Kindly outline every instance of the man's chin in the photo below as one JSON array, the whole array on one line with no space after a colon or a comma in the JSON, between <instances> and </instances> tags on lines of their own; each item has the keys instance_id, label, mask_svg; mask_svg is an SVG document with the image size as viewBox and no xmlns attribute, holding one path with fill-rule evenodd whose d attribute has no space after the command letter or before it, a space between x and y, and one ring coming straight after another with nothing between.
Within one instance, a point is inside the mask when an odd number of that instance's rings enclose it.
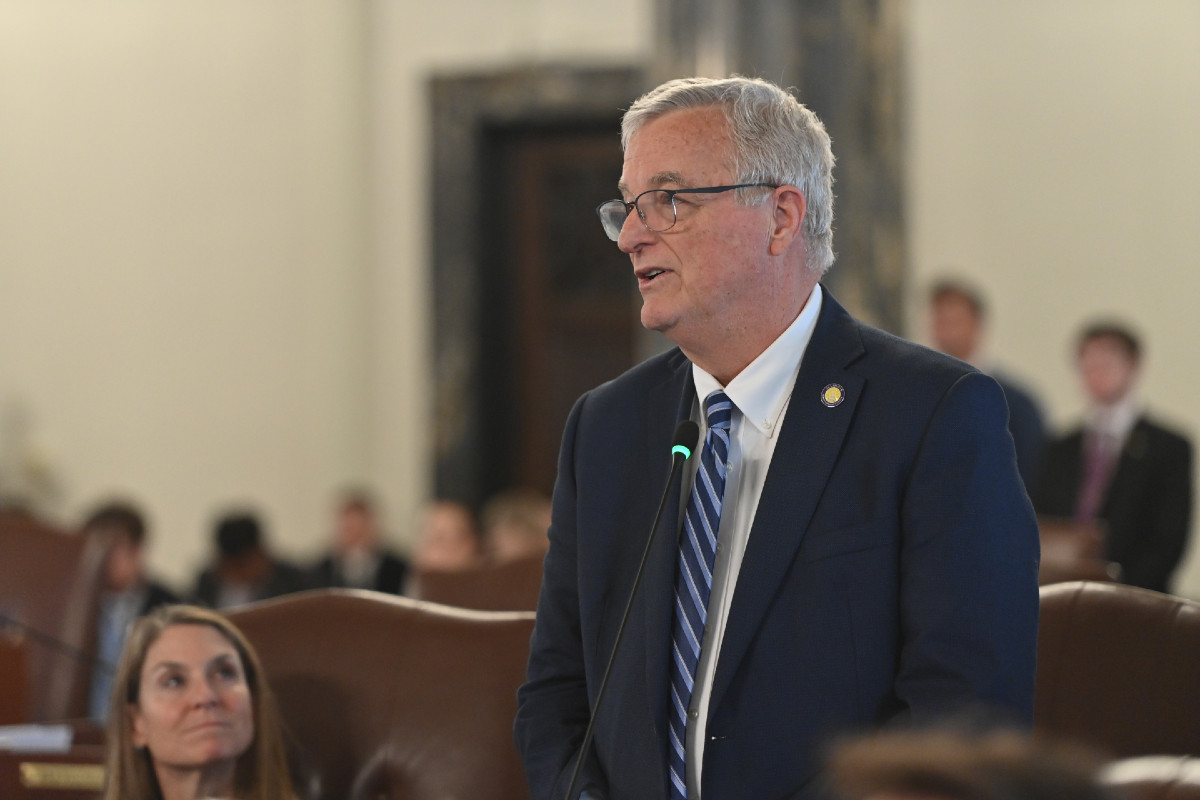
<instances>
[{"instance_id":1,"label":"man's chin","mask_svg":"<svg viewBox=\"0 0 1200 800\"><path fill-rule=\"evenodd\" d=\"M640 314L641 323L644 328L667 335L677 321L675 317L655 308L652 303L644 302Z\"/></svg>"}]
</instances>

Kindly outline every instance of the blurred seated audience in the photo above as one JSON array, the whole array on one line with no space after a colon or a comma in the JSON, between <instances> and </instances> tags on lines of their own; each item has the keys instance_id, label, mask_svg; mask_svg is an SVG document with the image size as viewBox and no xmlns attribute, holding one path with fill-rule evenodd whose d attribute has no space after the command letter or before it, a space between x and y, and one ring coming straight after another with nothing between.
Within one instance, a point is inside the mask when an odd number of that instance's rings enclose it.
<instances>
[{"instance_id":1,"label":"blurred seated audience","mask_svg":"<svg viewBox=\"0 0 1200 800\"><path fill-rule=\"evenodd\" d=\"M834 748L827 769L833 797L843 800L1118 800L1121 795L1101 782L1100 762L1095 755L1072 744L1035 738L1013 731L968 734L959 730L894 730L844 742Z\"/></svg>"},{"instance_id":2,"label":"blurred seated audience","mask_svg":"<svg viewBox=\"0 0 1200 800\"><path fill-rule=\"evenodd\" d=\"M424 507L419 514L417 534L412 554L412 565L415 571L461 571L475 568L481 565L482 549L478 529L473 515L467 507L454 501L436 500Z\"/></svg>"},{"instance_id":3,"label":"blurred seated audience","mask_svg":"<svg viewBox=\"0 0 1200 800\"><path fill-rule=\"evenodd\" d=\"M254 650L237 628L220 614L194 606L176 605L161 608L135 623L118 668L110 715L104 800L198 800L202 798L236 798L240 800L290 800L294 798L277 709Z\"/></svg>"},{"instance_id":4,"label":"blurred seated audience","mask_svg":"<svg viewBox=\"0 0 1200 800\"><path fill-rule=\"evenodd\" d=\"M481 513L483 547L485 560L490 564L497 565L529 558L542 558L549 547L548 532L551 514L550 499L535 491L513 490L497 494L486 503Z\"/></svg>"},{"instance_id":5,"label":"blurred seated audience","mask_svg":"<svg viewBox=\"0 0 1200 800\"><path fill-rule=\"evenodd\" d=\"M375 505L369 495L362 491L351 491L342 496L337 509L331 551L313 567L313 584L319 588L357 588L374 590L392 594L401 594L408 571L408 563L388 549L383 543Z\"/></svg>"},{"instance_id":6,"label":"blurred seated audience","mask_svg":"<svg viewBox=\"0 0 1200 800\"><path fill-rule=\"evenodd\" d=\"M147 530L144 515L134 504L123 501L111 501L98 506L87 518L82 528L82 534L103 539L108 546L97 615L96 646L96 662L92 670L88 704L90 717L102 723L106 719L114 671L130 628L134 621L162 605L179 602L174 593L146 575L145 552Z\"/></svg>"},{"instance_id":7,"label":"blurred seated audience","mask_svg":"<svg viewBox=\"0 0 1200 800\"><path fill-rule=\"evenodd\" d=\"M266 544L261 524L254 514L245 511L223 515L216 524L214 537L217 550L215 563L200 572L193 595L199 602L212 608L221 609L309 588L312 584L305 572L293 564L273 556Z\"/></svg>"}]
</instances>

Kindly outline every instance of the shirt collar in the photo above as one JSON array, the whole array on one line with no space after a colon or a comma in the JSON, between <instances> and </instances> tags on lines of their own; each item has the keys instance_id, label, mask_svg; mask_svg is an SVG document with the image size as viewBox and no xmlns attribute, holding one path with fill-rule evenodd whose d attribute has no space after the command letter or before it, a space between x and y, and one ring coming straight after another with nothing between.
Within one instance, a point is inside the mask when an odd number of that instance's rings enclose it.
<instances>
[{"instance_id":1,"label":"shirt collar","mask_svg":"<svg viewBox=\"0 0 1200 800\"><path fill-rule=\"evenodd\" d=\"M1088 413L1088 428L1092 431L1110 438L1118 442L1123 442L1126 438L1140 415L1140 404L1136 397L1134 392L1129 392L1126 396L1113 405L1105 407L1093 406Z\"/></svg>"},{"instance_id":2,"label":"shirt collar","mask_svg":"<svg viewBox=\"0 0 1200 800\"><path fill-rule=\"evenodd\" d=\"M722 389L741 413L744 420L756 428L764 436L770 438L778 428L803 357L815 329L823 298L822 287L818 284L814 288L799 315L784 332L726 386L722 387L714 377L694 364L692 370L697 396L702 408L704 399L713 391Z\"/></svg>"}]
</instances>

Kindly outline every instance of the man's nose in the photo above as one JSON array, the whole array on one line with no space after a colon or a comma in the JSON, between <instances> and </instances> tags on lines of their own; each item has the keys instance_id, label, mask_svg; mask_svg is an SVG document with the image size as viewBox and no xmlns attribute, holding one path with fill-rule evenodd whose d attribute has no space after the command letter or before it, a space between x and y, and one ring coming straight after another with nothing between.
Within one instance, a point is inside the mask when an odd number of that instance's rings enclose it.
<instances>
[{"instance_id":1,"label":"man's nose","mask_svg":"<svg viewBox=\"0 0 1200 800\"><path fill-rule=\"evenodd\" d=\"M646 226L635 208L626 216L617 241L618 247L621 251L627 254L634 252L637 248L651 240L653 236L657 235Z\"/></svg>"}]
</instances>

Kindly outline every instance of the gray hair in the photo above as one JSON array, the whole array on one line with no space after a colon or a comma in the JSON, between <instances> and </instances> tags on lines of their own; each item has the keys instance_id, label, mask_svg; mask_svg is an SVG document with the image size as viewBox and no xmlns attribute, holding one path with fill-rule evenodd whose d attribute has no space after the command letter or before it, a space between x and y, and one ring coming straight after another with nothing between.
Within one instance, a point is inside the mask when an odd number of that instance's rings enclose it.
<instances>
[{"instance_id":1,"label":"gray hair","mask_svg":"<svg viewBox=\"0 0 1200 800\"><path fill-rule=\"evenodd\" d=\"M689 78L672 80L652 90L633 103L622 119L622 147L627 149L631 138L647 123L672 111L716 106L722 110L729 127L732 144L732 167L737 183L774 183L799 187L806 201L804 232L807 248L807 267L821 276L833 265L832 234L833 209L832 172L834 161L830 139L823 124L814 113L781 88L761 79L733 76L725 79ZM738 190L742 202L751 190Z\"/></svg>"}]
</instances>

